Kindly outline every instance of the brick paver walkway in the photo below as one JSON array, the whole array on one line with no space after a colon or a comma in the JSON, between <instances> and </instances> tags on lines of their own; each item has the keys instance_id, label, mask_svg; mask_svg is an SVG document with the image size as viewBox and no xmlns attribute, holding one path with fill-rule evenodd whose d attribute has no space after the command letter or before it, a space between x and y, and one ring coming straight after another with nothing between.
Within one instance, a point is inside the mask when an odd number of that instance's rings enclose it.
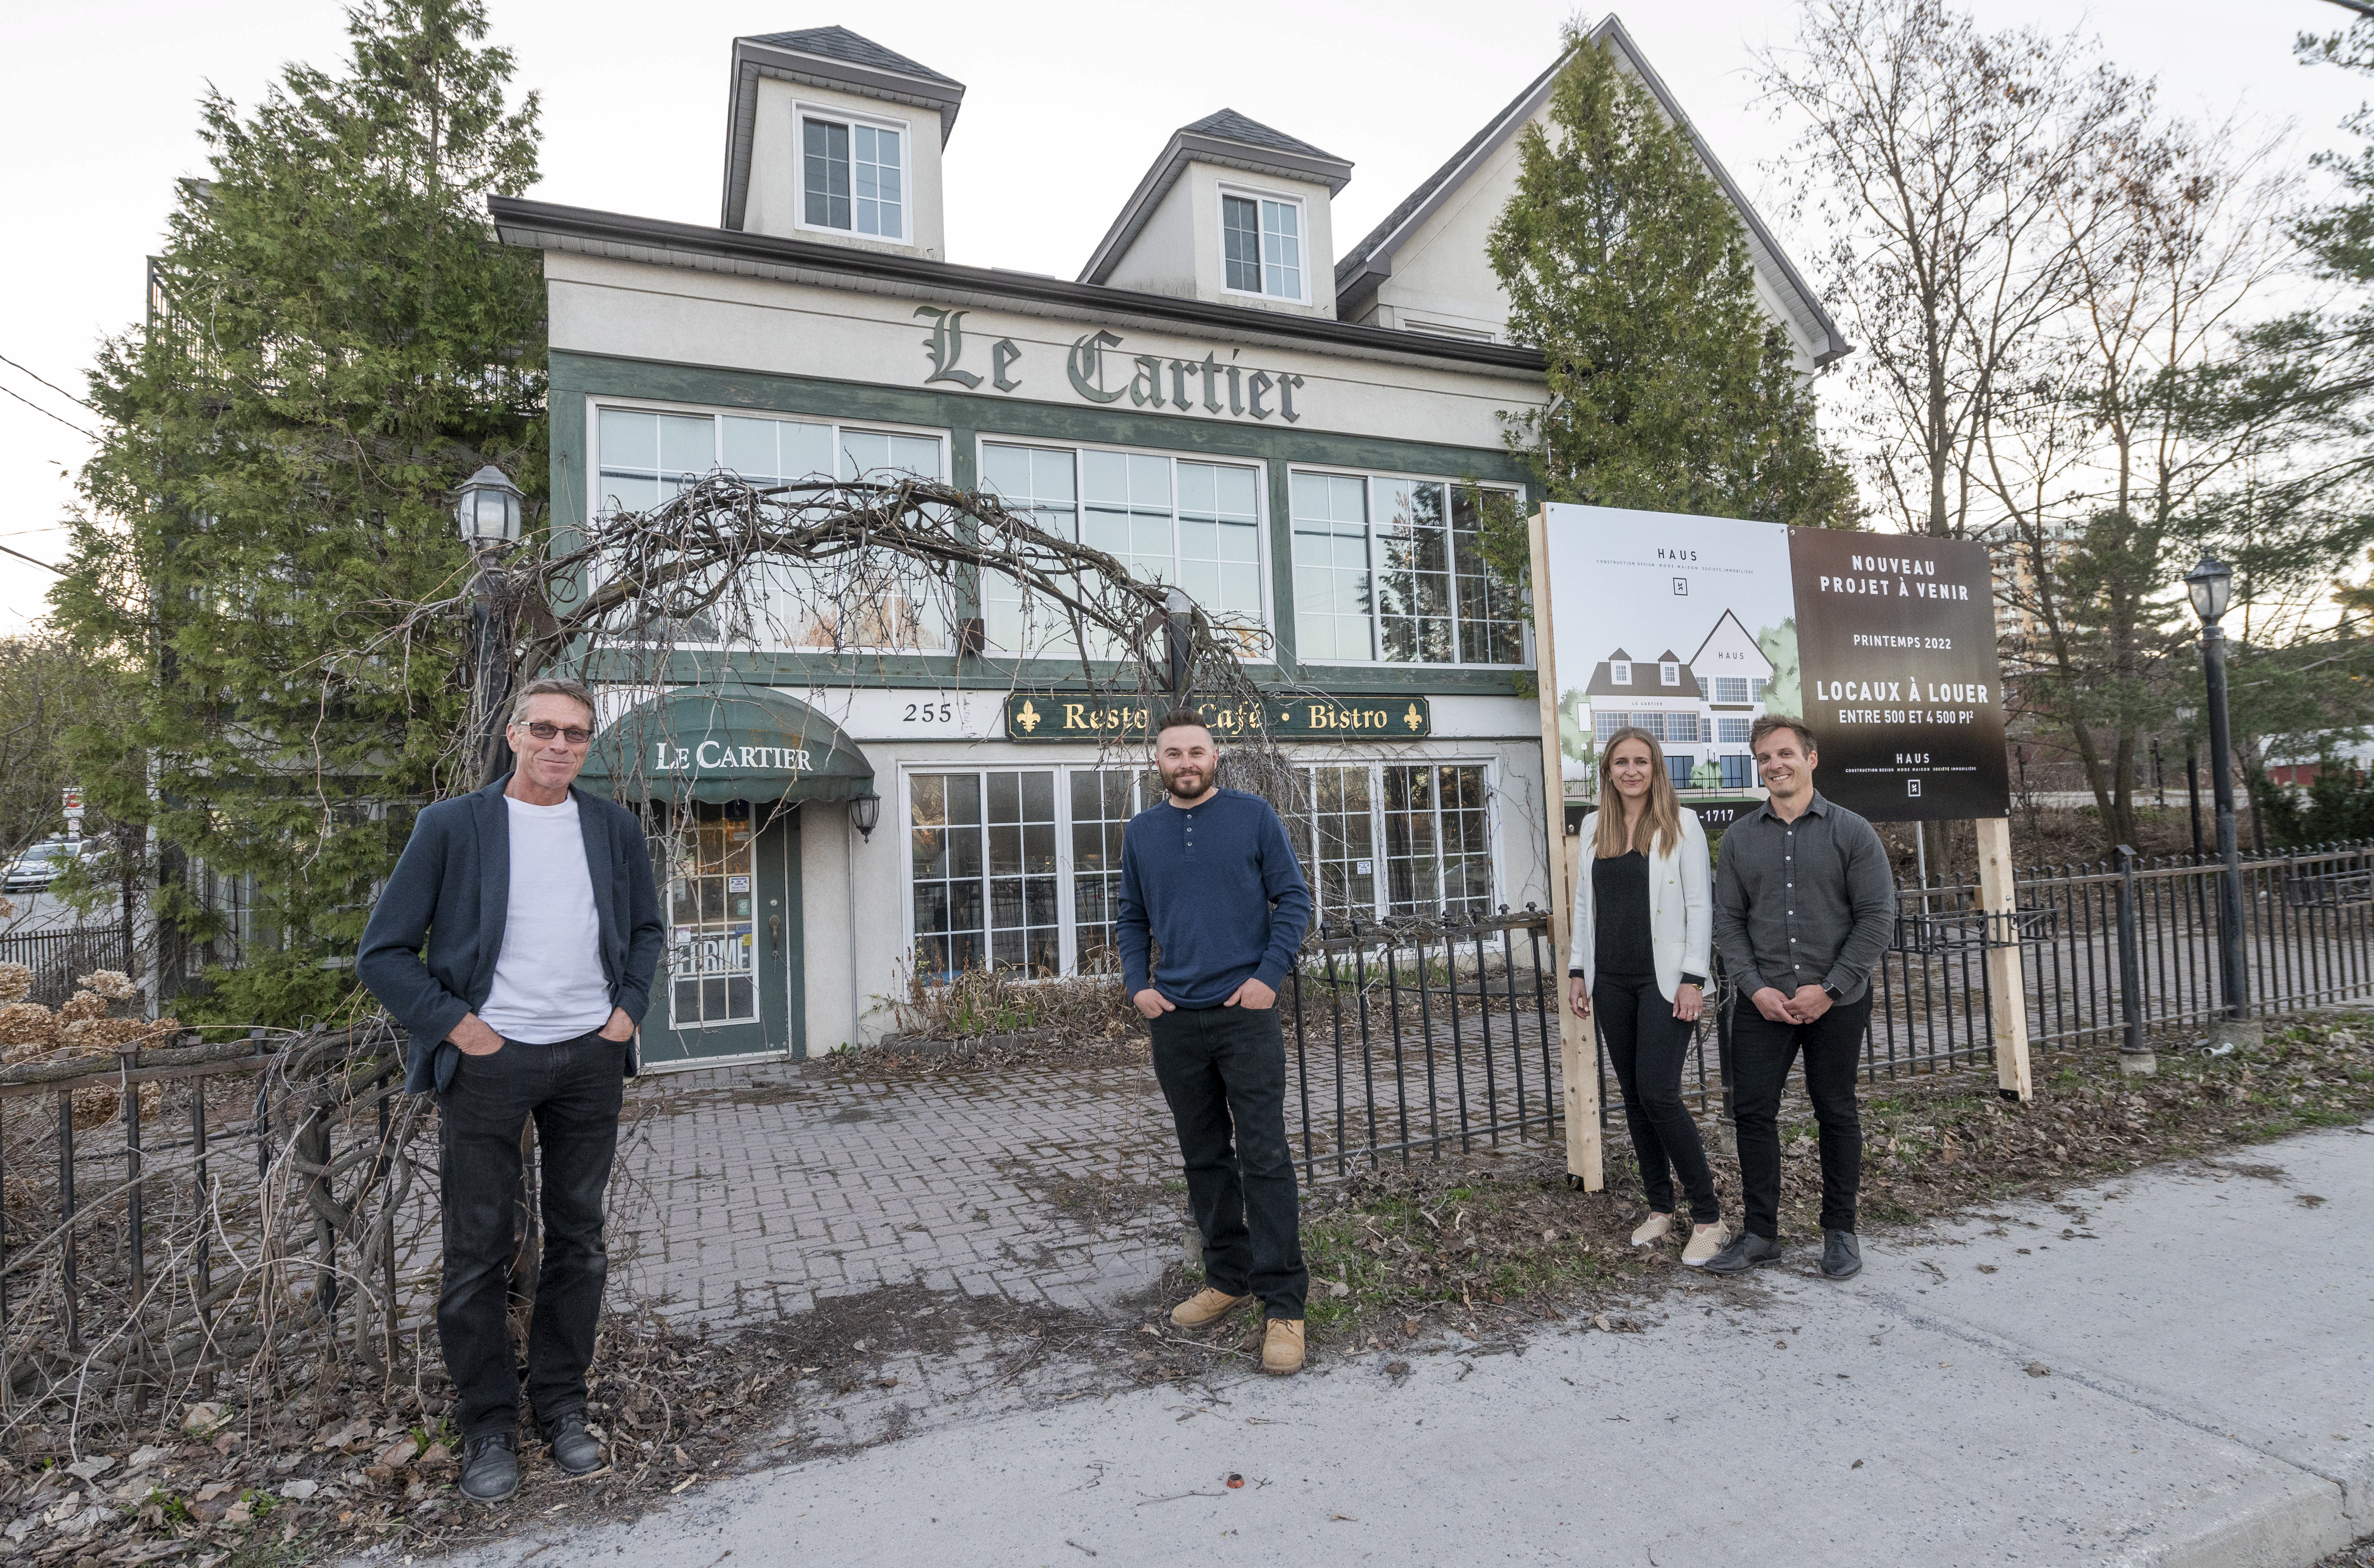
<instances>
[{"instance_id":1,"label":"brick paver walkway","mask_svg":"<svg viewBox=\"0 0 2374 1568\"><path fill-rule=\"evenodd\" d=\"M1181 1213L1175 1141L1150 1069L1144 1066L869 1076L835 1063L776 1065L645 1077L629 1087L630 1129L620 1153L624 1188L612 1226L613 1279L675 1316L731 1327L799 1313L818 1298L906 1283L1094 1309L1152 1282L1180 1253Z\"/></svg>"}]
</instances>

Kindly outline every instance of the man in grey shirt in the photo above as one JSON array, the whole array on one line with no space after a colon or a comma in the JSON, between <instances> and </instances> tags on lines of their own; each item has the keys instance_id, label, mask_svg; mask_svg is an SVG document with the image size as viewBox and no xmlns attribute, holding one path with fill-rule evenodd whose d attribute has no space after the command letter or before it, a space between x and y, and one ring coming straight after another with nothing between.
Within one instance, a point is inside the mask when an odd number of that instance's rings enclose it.
<instances>
[{"instance_id":1,"label":"man in grey shirt","mask_svg":"<svg viewBox=\"0 0 2374 1568\"><path fill-rule=\"evenodd\" d=\"M1744 1233L1704 1266L1710 1274L1737 1274L1783 1256L1777 1231L1781 1164L1777 1112L1792 1063L1803 1051L1806 1091L1816 1117L1823 1183L1824 1276L1846 1280L1862 1268L1854 1218L1863 1149L1855 1082L1871 1005L1870 971L1889 942L1897 907L1887 853L1870 822L1818 795L1812 781L1818 759L1809 731L1794 718L1766 715L1753 725L1751 742L1769 801L1723 833L1713 897L1713 940L1736 990L1731 1041L1734 1114L1745 1211Z\"/></svg>"}]
</instances>

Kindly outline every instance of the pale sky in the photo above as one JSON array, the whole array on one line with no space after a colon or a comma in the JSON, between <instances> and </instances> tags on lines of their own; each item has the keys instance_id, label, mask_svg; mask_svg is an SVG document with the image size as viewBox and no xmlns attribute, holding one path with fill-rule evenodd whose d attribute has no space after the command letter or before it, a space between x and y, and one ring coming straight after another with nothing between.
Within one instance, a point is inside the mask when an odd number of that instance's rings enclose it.
<instances>
[{"instance_id":1,"label":"pale sky","mask_svg":"<svg viewBox=\"0 0 2374 1568\"><path fill-rule=\"evenodd\" d=\"M1354 162L1353 181L1336 201L1334 232L1350 244L1552 59L1566 0L1367 0L1362 4L961 4L955 0L882 0L864 7L684 0L656 8L602 0L489 0L496 38L518 53L517 87L540 89L545 104L542 199L713 226L718 220L730 40L738 35L840 23L969 87L946 160L948 259L1074 276L1173 128L1228 106ZM95 344L140 320L145 256L158 245L174 179L204 173L194 102L209 82L249 104L289 59L336 69L344 59L343 10L326 0L251 0L201 6L151 0L53 1L18 12L0 63L0 186L18 218L0 266L0 546L60 560L71 482L90 444L59 419L88 427L93 417L31 378L79 393ZM2083 8L2039 0L1978 0L1984 23L2087 24L2123 69L2159 76L2164 100L2182 109L2296 120L2301 151L2345 144L2335 124L2365 98L2360 79L2293 62L2294 35L2340 26L2347 14L2325 0L2119 0ZM1752 0L1619 7L1627 27L1727 166L1753 196L1770 187L1762 167L1787 135L1755 101L1749 52L1788 23L1792 7ZM0 636L43 614L49 573L0 555ZM1793 254L1806 249L1772 202L1762 212Z\"/></svg>"}]
</instances>

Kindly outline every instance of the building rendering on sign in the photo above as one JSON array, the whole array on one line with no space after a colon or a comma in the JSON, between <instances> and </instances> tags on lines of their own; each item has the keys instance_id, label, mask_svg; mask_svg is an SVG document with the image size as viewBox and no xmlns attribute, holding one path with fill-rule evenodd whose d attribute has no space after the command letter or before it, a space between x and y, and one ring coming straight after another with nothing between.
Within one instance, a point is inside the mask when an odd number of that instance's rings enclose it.
<instances>
[{"instance_id":1,"label":"building rendering on sign","mask_svg":"<svg viewBox=\"0 0 2374 1568\"><path fill-rule=\"evenodd\" d=\"M1735 614L1726 609L1686 659L1669 649L1643 660L1618 647L1593 666L1584 689L1588 722L1595 743L1602 747L1621 729L1636 726L1658 737L1677 790L1741 790L1756 787L1749 734L1774 670L1769 659Z\"/></svg>"},{"instance_id":2,"label":"building rendering on sign","mask_svg":"<svg viewBox=\"0 0 2374 1568\"><path fill-rule=\"evenodd\" d=\"M549 297L552 499L558 522L648 506L717 467L762 481L912 474L991 491L1044 528L1108 549L1215 612L1263 628L1251 673L1280 701L1211 715L1222 733L1262 728L1302 763L1313 806L1296 829L1322 920L1549 904L1531 626L1522 592L1483 559L1473 486L1532 501L1504 420L1545 401L1540 356L1510 343L1483 237L1515 183L1516 133L1545 108L1555 65L1356 245L1340 245L1331 213L1353 164L1228 108L1172 132L1075 281L950 262L942 229L943 158L967 93L952 77L836 26L734 40L722 218L713 228L499 197L490 205L504 241L542 251ZM642 1036L652 1066L823 1050L894 1028L887 999L972 968L1062 977L1109 965L1122 826L1148 794L1142 714L1084 687L1078 652L1052 643L992 582L958 605L876 604L857 629L788 601L771 630L712 654L700 678L652 703L614 702L589 783L646 795L667 860L671 979ZM1835 329L1742 202L1769 306L1809 369L1841 351ZM1675 108L1612 18L1597 33ZM1751 710L1697 696L1694 715Z\"/></svg>"}]
</instances>

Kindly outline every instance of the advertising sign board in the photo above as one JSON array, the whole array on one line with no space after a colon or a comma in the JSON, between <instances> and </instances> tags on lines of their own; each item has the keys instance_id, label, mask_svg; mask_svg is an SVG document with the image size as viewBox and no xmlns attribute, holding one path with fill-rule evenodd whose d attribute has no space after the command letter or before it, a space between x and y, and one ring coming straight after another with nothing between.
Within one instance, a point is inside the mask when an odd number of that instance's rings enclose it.
<instances>
[{"instance_id":1,"label":"advertising sign board","mask_svg":"<svg viewBox=\"0 0 2374 1568\"><path fill-rule=\"evenodd\" d=\"M1588 794L1599 735L1628 723L1658 734L1685 790L1754 790L1747 731L1761 713L1794 714L1812 729L1818 755L1817 785L1826 796L1875 821L2001 818L2009 809L2002 692L1996 650L1991 566L1982 545L1962 541L1810 529L1734 520L1552 504L1544 519L1557 687L1557 743L1569 794Z\"/></svg>"}]
</instances>

